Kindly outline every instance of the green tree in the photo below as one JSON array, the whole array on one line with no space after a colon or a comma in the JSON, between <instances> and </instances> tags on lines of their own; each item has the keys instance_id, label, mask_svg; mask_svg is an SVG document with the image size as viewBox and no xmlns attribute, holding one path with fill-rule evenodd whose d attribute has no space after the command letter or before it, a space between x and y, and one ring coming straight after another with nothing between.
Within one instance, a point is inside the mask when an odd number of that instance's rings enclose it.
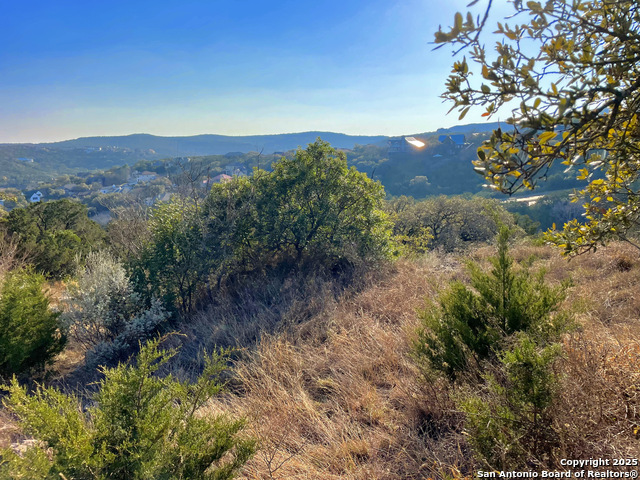
<instances>
[{"instance_id":1,"label":"green tree","mask_svg":"<svg viewBox=\"0 0 640 480\"><path fill-rule=\"evenodd\" d=\"M382 208L384 193L383 187L355 169L347 166L345 155L319 139L305 149L299 149L292 159L283 157L272 165L272 172L256 170L250 178L237 178L226 184L214 185L203 209L207 224L207 245L212 257L243 271L259 270L274 266L300 268L310 264L315 268L332 268L341 263L351 264L389 255L390 225Z\"/></svg>"},{"instance_id":2,"label":"green tree","mask_svg":"<svg viewBox=\"0 0 640 480\"><path fill-rule=\"evenodd\" d=\"M191 311L195 305L197 289L205 280L209 263L204 254L202 223L197 205L190 201L175 200L169 203L157 205L152 212L149 221L149 241L134 264L133 278L138 288L149 300L154 296L162 299L166 307L172 309L175 305L182 313Z\"/></svg>"},{"instance_id":3,"label":"green tree","mask_svg":"<svg viewBox=\"0 0 640 480\"><path fill-rule=\"evenodd\" d=\"M388 204L388 208L393 215L394 221L394 232L401 241L410 245L414 245L413 249L422 250L427 246L432 249L439 248L450 251L475 242L485 242L493 239L498 231L498 222L508 223L513 221L505 209L492 200L477 198L467 198L460 196L449 197L443 195L418 201L405 197L399 197Z\"/></svg>"},{"instance_id":4,"label":"green tree","mask_svg":"<svg viewBox=\"0 0 640 480\"><path fill-rule=\"evenodd\" d=\"M348 167L345 154L334 149L327 143L319 139L305 149L299 149L291 160L284 157L272 165L273 171L267 175L259 175L254 178L258 195L257 202L260 236L264 239L267 249L291 258L298 264L305 260L323 263L333 263L343 259L351 261L374 257L384 253L388 239L388 225L381 207L384 194L382 185L369 179L366 175Z\"/></svg>"},{"instance_id":5,"label":"green tree","mask_svg":"<svg viewBox=\"0 0 640 480\"><path fill-rule=\"evenodd\" d=\"M78 399L51 388L37 387L33 396L14 379L9 388L9 396L4 404L18 419L25 433L40 441L21 456L9 449L3 451L0 463L0 477L38 480L68 478L80 480L107 480L231 479L255 451L255 441L240 435L245 423L241 420L232 420L224 416L202 416L198 410L213 396L221 392L222 386L217 379L226 366L226 354L209 356L203 373L194 384L181 382L170 376L160 377L157 372L177 351L159 349L159 340L154 340L142 348L135 365L121 364L115 368L104 370L105 377L100 383L100 389L94 399L95 404L84 413Z\"/></svg>"},{"instance_id":6,"label":"green tree","mask_svg":"<svg viewBox=\"0 0 640 480\"><path fill-rule=\"evenodd\" d=\"M510 194L523 188L534 188L556 161L576 171L577 178L585 181L585 186L574 198L586 197L584 223L573 220L566 223L563 230L551 232L548 237L568 254L578 254L594 248L614 237L629 241L628 232L640 224L640 196L637 191L640 162L638 107L640 102L640 5L635 0L550 0L544 1L513 2L514 14L509 22L498 23L496 33L501 37L492 53L482 45L481 34L489 18L491 1L482 18L456 13L453 28L437 31L435 39L437 43L449 43L468 50L470 62L465 58L455 62L444 96L460 111L460 119L474 106L484 107L487 118L512 106L511 129L497 129L478 151L476 169L496 189Z\"/></svg>"},{"instance_id":7,"label":"green tree","mask_svg":"<svg viewBox=\"0 0 640 480\"><path fill-rule=\"evenodd\" d=\"M15 236L22 251L30 258L37 270L50 277L60 278L73 274L77 265L77 258L83 258L93 249L100 248L104 243L106 237L104 232L99 225L88 218L86 206L66 199L56 201L36 203L24 208L17 208L11 211L4 222L4 226L8 234Z\"/></svg>"},{"instance_id":8,"label":"green tree","mask_svg":"<svg viewBox=\"0 0 640 480\"><path fill-rule=\"evenodd\" d=\"M527 268L516 269L508 250L509 229L502 226L498 238L498 254L491 259L492 268L488 273L472 262L469 266L472 290L461 282L455 282L439 297L439 304L430 305L419 314L423 322L414 346L418 358L427 360L429 366L453 378L461 371L470 366L479 367L484 359L495 358L496 353L502 350L507 339L517 332L526 332L543 342L557 337L565 329L567 317L557 313L552 319L564 298L567 285L555 287L548 286L544 280L544 270L532 275Z\"/></svg>"},{"instance_id":9,"label":"green tree","mask_svg":"<svg viewBox=\"0 0 640 480\"><path fill-rule=\"evenodd\" d=\"M66 339L58 319L59 313L50 311L48 298L43 292L44 277L21 269L7 274L0 292L0 378L31 371L40 372L64 347Z\"/></svg>"},{"instance_id":10,"label":"green tree","mask_svg":"<svg viewBox=\"0 0 640 480\"><path fill-rule=\"evenodd\" d=\"M465 429L475 453L490 468L502 470L507 469L526 468L532 466L543 467L553 462L553 451L559 446L560 438L553 426L553 406L560 389L559 375L555 367L557 359L561 358L562 346L557 343L541 346L525 334L520 334L513 347L500 354L500 363L494 373L485 375L486 382L480 393L469 394L460 403L461 410L466 414Z\"/></svg>"}]
</instances>

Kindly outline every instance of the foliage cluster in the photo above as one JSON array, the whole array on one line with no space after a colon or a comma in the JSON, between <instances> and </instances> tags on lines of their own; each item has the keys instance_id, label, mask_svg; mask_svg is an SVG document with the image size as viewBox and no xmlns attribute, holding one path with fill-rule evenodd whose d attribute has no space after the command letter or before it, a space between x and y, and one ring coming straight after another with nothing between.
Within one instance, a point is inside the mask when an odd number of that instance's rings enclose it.
<instances>
[{"instance_id":1,"label":"foliage cluster","mask_svg":"<svg viewBox=\"0 0 640 480\"><path fill-rule=\"evenodd\" d=\"M217 378L225 368L226 357L224 353L209 356L203 372L194 384L183 383L170 376L159 376L158 371L175 354L175 350L159 350L159 340L153 340L142 348L136 365L121 365L112 369L104 369L105 378L100 382L100 390L94 399L94 404L84 411L78 399L51 388L38 387L32 396L13 379L5 405L18 418L26 433L38 440L21 455L10 449L3 451L0 461L0 477L38 480L68 478L92 480L97 479L214 479L219 480L232 478L237 471L253 454L255 447L254 441L240 435L245 422L221 416L199 416L198 411L208 400L223 389Z\"/></svg>"},{"instance_id":2,"label":"foliage cluster","mask_svg":"<svg viewBox=\"0 0 640 480\"><path fill-rule=\"evenodd\" d=\"M461 112L461 119L472 106L482 106L489 117L504 108L514 107L510 121L514 129L497 129L477 153L476 169L495 189L510 193L523 188L534 188L555 162L575 171L577 179L587 183L574 199L585 197L585 223L575 220L565 223L563 231L550 233L549 238L568 254L578 254L594 248L612 238L628 239L627 231L639 224L640 198L637 193L640 155L638 148L638 106L640 102L640 6L633 0L548 0L544 2L513 2L513 23L498 23L497 33L501 37L492 53L479 40L492 6L489 0L483 20L457 13L453 28L436 33L436 42L456 44L470 50L471 66L466 57L455 63L444 94Z\"/></svg>"},{"instance_id":3,"label":"foliage cluster","mask_svg":"<svg viewBox=\"0 0 640 480\"><path fill-rule=\"evenodd\" d=\"M55 201L31 204L27 207L12 210L2 222L3 233L15 237L22 252L31 260L36 270L52 278L62 278L73 274L80 259L87 255L91 249L99 248L105 243L106 237L100 226L87 218L87 207L77 202L63 199Z\"/></svg>"},{"instance_id":4,"label":"foliage cluster","mask_svg":"<svg viewBox=\"0 0 640 480\"><path fill-rule=\"evenodd\" d=\"M558 440L551 432L550 409L559 384L553 368L561 350L556 342L569 326L569 317L558 310L565 297L566 284L551 288L544 282L544 270L532 275L526 267L516 269L508 251L509 228L502 226L498 238L498 255L491 259L492 269L487 273L474 263L469 264L471 289L461 282L454 282L440 295L438 304L433 304L421 312L422 325L414 346L415 357L433 371L438 371L469 385L480 381L481 394L470 389L459 399L459 406L466 414L466 426L471 442L479 456L492 468L512 468L532 462L543 463Z\"/></svg>"},{"instance_id":5,"label":"foliage cluster","mask_svg":"<svg viewBox=\"0 0 640 480\"><path fill-rule=\"evenodd\" d=\"M402 196L394 199L387 204L394 223L394 233L397 240L411 251L423 253L428 249L439 248L449 252L476 242L485 242L491 240L498 231L498 223L514 223L508 212L496 202L489 199L439 196L419 201Z\"/></svg>"},{"instance_id":6,"label":"foliage cluster","mask_svg":"<svg viewBox=\"0 0 640 480\"><path fill-rule=\"evenodd\" d=\"M40 373L64 347L66 338L59 319L59 313L50 311L48 298L43 292L44 276L26 270L15 270L5 275L0 294L0 378L8 378L12 375L26 373Z\"/></svg>"},{"instance_id":7,"label":"foliage cluster","mask_svg":"<svg viewBox=\"0 0 640 480\"><path fill-rule=\"evenodd\" d=\"M303 270L308 267L321 270L341 269L362 262L378 259L389 255L390 225L382 208L384 192L382 186L353 168L348 168L344 154L333 149L325 142L318 140L305 150L299 149L293 159L283 157L274 164L271 172L256 170L252 177L236 177L230 182L214 185L204 203L200 204L197 198L182 199L157 207L152 213L149 241L134 264L133 275L139 290L148 297L151 292L158 292L168 305L176 305L182 312L194 309L198 290L240 276L268 271Z\"/></svg>"},{"instance_id":8,"label":"foliage cluster","mask_svg":"<svg viewBox=\"0 0 640 480\"><path fill-rule=\"evenodd\" d=\"M137 348L140 342L148 341L168 315L158 300L152 300L149 309L141 300L140 295L134 292L133 287L122 264L106 251L91 252L87 258L85 267L78 273L76 283L69 286L68 297L65 301L66 307L61 319L72 338L87 350L86 363L89 368L94 368L100 365L110 366L127 359Z\"/></svg>"}]
</instances>

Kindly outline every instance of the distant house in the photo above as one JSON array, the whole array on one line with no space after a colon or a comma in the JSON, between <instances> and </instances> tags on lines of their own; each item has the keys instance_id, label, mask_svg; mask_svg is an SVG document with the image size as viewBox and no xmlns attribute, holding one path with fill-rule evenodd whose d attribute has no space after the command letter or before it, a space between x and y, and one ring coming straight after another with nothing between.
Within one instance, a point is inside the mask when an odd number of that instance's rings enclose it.
<instances>
[{"instance_id":1,"label":"distant house","mask_svg":"<svg viewBox=\"0 0 640 480\"><path fill-rule=\"evenodd\" d=\"M388 141L388 153L401 153L414 152L419 150L423 148L426 144L425 142L414 137L407 137L403 136L401 137L392 139Z\"/></svg>"},{"instance_id":2,"label":"distant house","mask_svg":"<svg viewBox=\"0 0 640 480\"><path fill-rule=\"evenodd\" d=\"M457 134L453 135L440 135L438 138L439 142L445 145L448 145L457 148L462 148L468 145L465 140L465 136L461 134Z\"/></svg>"},{"instance_id":3,"label":"distant house","mask_svg":"<svg viewBox=\"0 0 640 480\"><path fill-rule=\"evenodd\" d=\"M138 174L136 178L136 183L138 182L142 182L142 183L151 181L156 179L158 175L152 172L143 172L139 174Z\"/></svg>"},{"instance_id":4,"label":"distant house","mask_svg":"<svg viewBox=\"0 0 640 480\"><path fill-rule=\"evenodd\" d=\"M16 160L26 163L33 163L35 159L31 158L20 157Z\"/></svg>"},{"instance_id":5,"label":"distant house","mask_svg":"<svg viewBox=\"0 0 640 480\"><path fill-rule=\"evenodd\" d=\"M33 203L41 202L43 195L40 191L36 191L30 198L30 202Z\"/></svg>"},{"instance_id":6,"label":"distant house","mask_svg":"<svg viewBox=\"0 0 640 480\"><path fill-rule=\"evenodd\" d=\"M245 166L240 164L230 164L225 167L225 174L231 176L245 176L247 175L247 171Z\"/></svg>"}]
</instances>

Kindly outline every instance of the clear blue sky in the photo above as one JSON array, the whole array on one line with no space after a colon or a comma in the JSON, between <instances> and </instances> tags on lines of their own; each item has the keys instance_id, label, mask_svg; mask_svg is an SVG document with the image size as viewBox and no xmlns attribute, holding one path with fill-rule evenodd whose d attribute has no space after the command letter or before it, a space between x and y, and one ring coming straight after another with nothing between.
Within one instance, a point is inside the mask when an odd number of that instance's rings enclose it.
<instances>
[{"instance_id":1,"label":"clear blue sky","mask_svg":"<svg viewBox=\"0 0 640 480\"><path fill-rule=\"evenodd\" d=\"M146 133L161 135L185 135L212 133L235 135L280 133L319 130L359 134L399 135L427 131L457 123L457 115L444 116L449 108L439 97L452 62L450 48L432 51L433 34L439 24L450 25L456 10L464 10L468 0L412 0L396 1L380 0L268 1L186 0L36 1L4 2L0 19L0 142L41 142L95 135ZM479 121L470 114L464 122Z\"/></svg>"}]
</instances>

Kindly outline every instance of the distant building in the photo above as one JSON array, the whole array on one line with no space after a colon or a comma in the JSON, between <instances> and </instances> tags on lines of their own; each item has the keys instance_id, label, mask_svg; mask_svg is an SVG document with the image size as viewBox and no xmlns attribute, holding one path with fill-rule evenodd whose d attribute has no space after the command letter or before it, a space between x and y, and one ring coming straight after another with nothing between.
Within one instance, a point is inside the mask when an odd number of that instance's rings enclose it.
<instances>
[{"instance_id":1,"label":"distant building","mask_svg":"<svg viewBox=\"0 0 640 480\"><path fill-rule=\"evenodd\" d=\"M43 195L40 191L36 191L30 198L30 202L33 203L41 202Z\"/></svg>"},{"instance_id":2,"label":"distant building","mask_svg":"<svg viewBox=\"0 0 640 480\"><path fill-rule=\"evenodd\" d=\"M211 179L211 183L226 183L232 180L232 176L225 174L219 174Z\"/></svg>"},{"instance_id":3,"label":"distant building","mask_svg":"<svg viewBox=\"0 0 640 480\"><path fill-rule=\"evenodd\" d=\"M438 138L439 142L445 145L448 145L457 148L463 148L469 144L465 140L465 136L461 134L457 134L453 135L440 135Z\"/></svg>"},{"instance_id":4,"label":"distant building","mask_svg":"<svg viewBox=\"0 0 640 480\"><path fill-rule=\"evenodd\" d=\"M225 167L225 174L226 174L230 176L245 176L247 175L247 171L245 166L240 164L230 164Z\"/></svg>"},{"instance_id":5,"label":"distant building","mask_svg":"<svg viewBox=\"0 0 640 480\"><path fill-rule=\"evenodd\" d=\"M136 183L139 182L148 182L156 179L158 175L152 172L141 172L143 173L138 174L136 178Z\"/></svg>"},{"instance_id":6,"label":"distant building","mask_svg":"<svg viewBox=\"0 0 640 480\"><path fill-rule=\"evenodd\" d=\"M419 150L425 147L426 143L414 137L407 137L403 136L401 137L392 139L388 141L388 153L403 153L414 152Z\"/></svg>"},{"instance_id":7,"label":"distant building","mask_svg":"<svg viewBox=\"0 0 640 480\"><path fill-rule=\"evenodd\" d=\"M33 163L35 159L31 158L20 157L16 160L26 163Z\"/></svg>"}]
</instances>

